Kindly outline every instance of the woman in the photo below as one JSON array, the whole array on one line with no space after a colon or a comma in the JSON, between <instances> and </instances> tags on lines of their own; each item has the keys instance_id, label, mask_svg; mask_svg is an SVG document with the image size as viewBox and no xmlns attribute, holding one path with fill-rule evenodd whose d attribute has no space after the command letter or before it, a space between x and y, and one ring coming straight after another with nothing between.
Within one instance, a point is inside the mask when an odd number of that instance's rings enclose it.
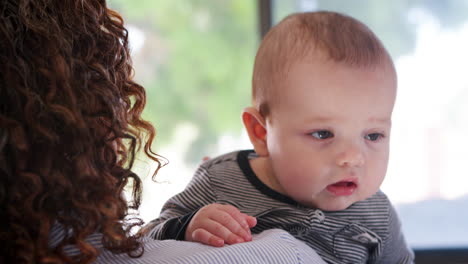
<instances>
[{"instance_id":1,"label":"woman","mask_svg":"<svg viewBox=\"0 0 468 264\"><path fill-rule=\"evenodd\" d=\"M272 245L275 252L269 257L296 255L298 251L306 258L315 258L316 254L284 232L275 230L258 237L259 243L245 244L216 251L198 244L175 241L153 241L134 234L143 223L128 211L139 208L141 197L141 179L131 171L137 151L142 148L147 157L156 162L159 170L165 160L153 152L151 147L155 134L154 127L141 118L146 98L144 89L132 80L133 71L129 54L127 32L118 13L108 9L104 0L2 0L0 4L0 202L2 214L0 228L0 263L90 263L94 261L125 263L169 263L174 261L187 262L202 258L204 263L215 263L224 258L240 264L239 252L254 252L243 257L247 263L266 262L266 256L272 252L264 247ZM128 185L132 187L131 201L125 201L121 191ZM284 258L285 262L291 262L292 258Z\"/></svg>"},{"instance_id":2,"label":"woman","mask_svg":"<svg viewBox=\"0 0 468 264\"><path fill-rule=\"evenodd\" d=\"M118 14L108 9L103 1L91 1L7 0L0 3L0 38L1 106L1 168L0 202L8 217L2 218L1 235L7 247L0 247L4 258L21 262L72 261L61 252L66 243L77 244L81 254L74 259L79 262L90 262L99 253L84 239L98 229L103 235L103 245L115 252L127 252L133 255L141 254L141 245L136 236L130 234L131 228L141 225L142 221L131 221L125 217L130 208L137 208L140 202L141 180L130 170L136 152L142 144L147 156L161 165L161 159L150 150L155 133L152 126L140 118L145 102L145 92L141 86L132 81L132 69L129 57L127 33ZM55 225L60 225L67 230L73 230L50 250L48 244L49 234ZM129 181L133 187L131 206L127 204L121 193ZM148 135L148 142L141 142L142 133Z\"/></svg>"}]
</instances>

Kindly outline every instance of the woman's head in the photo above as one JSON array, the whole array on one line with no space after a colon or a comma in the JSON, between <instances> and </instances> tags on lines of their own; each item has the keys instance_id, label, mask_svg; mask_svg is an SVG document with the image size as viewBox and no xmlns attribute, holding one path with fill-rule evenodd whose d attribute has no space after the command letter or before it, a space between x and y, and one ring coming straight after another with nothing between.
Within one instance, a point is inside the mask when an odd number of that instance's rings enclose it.
<instances>
[{"instance_id":1,"label":"woman's head","mask_svg":"<svg viewBox=\"0 0 468 264\"><path fill-rule=\"evenodd\" d=\"M88 235L98 230L104 234L104 240L107 247L119 252L140 252L137 240L128 233L131 226L142 224L136 221L129 225L124 218L129 208L121 193L124 186L131 181L133 188L133 206L138 207L141 193L140 178L130 171L137 151L141 145L146 154L160 165L159 157L150 150L155 133L153 127L140 118L146 99L144 88L132 81L133 72L129 55L127 34L120 16L115 12L108 9L104 0L65 0L61 1L39 0L5 0L0 2L0 204L2 212L0 235L7 244L0 250L6 261L40 262L50 260L65 260L60 251L48 248L48 234L52 225L58 223L75 231L59 247L69 243L77 244L82 251L79 261L93 260L97 253L82 240Z\"/></svg>"}]
</instances>

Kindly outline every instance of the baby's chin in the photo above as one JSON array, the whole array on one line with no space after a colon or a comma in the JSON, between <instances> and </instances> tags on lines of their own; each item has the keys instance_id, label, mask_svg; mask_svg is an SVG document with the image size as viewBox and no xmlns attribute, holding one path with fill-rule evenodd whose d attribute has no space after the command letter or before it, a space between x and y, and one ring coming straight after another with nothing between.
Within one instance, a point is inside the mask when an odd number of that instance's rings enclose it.
<instances>
[{"instance_id":1,"label":"baby's chin","mask_svg":"<svg viewBox=\"0 0 468 264\"><path fill-rule=\"evenodd\" d=\"M318 206L317 208L323 211L327 211L331 212L336 211L341 211L346 209L351 206L354 202L352 203L347 203L333 204L329 204L322 206Z\"/></svg>"},{"instance_id":2,"label":"baby's chin","mask_svg":"<svg viewBox=\"0 0 468 264\"><path fill-rule=\"evenodd\" d=\"M357 200L353 200L337 199L339 200L327 201L306 202L302 202L300 203L304 205L311 208L315 208L319 209L323 211L331 211L329 212L337 211L341 211L346 209L356 202L357 202Z\"/></svg>"},{"instance_id":3,"label":"baby's chin","mask_svg":"<svg viewBox=\"0 0 468 264\"><path fill-rule=\"evenodd\" d=\"M349 197L335 197L335 199L328 199L324 201L318 201L318 202L315 207L323 211L341 211L346 209L353 205L354 203L365 200L371 196L373 195L371 194L357 193L356 194Z\"/></svg>"}]
</instances>

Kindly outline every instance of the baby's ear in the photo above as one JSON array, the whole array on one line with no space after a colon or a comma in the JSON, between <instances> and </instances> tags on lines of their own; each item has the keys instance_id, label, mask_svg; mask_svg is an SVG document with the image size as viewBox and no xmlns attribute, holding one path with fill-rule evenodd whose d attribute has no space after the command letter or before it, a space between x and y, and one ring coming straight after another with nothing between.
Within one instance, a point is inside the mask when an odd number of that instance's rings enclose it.
<instances>
[{"instance_id":1,"label":"baby's ear","mask_svg":"<svg viewBox=\"0 0 468 264\"><path fill-rule=\"evenodd\" d=\"M250 140L254 147L255 151L258 155L263 157L268 156L268 153L266 135L267 133L265 120L255 107L248 107L243 110L242 117L243 122L248 134Z\"/></svg>"}]
</instances>

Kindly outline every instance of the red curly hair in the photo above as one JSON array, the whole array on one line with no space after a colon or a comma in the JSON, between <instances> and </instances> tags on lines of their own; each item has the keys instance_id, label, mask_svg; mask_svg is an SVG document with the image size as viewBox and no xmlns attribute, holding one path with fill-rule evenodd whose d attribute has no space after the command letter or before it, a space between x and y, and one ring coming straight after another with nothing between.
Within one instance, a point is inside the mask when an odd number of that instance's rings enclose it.
<instances>
[{"instance_id":1,"label":"red curly hair","mask_svg":"<svg viewBox=\"0 0 468 264\"><path fill-rule=\"evenodd\" d=\"M132 80L133 70L129 54L127 32L118 13L107 8L105 0L1 0L0 5L0 237L2 243L0 250L0 263L91 263L100 253L84 240L95 231L102 233L104 247L116 253L126 253L137 258L143 251L136 235L132 235L131 229L142 225L142 221L137 218L129 219L129 209L138 208L141 196L141 180L131 169L137 152L142 146L145 154L158 163L158 168L163 165L163 159L152 151L150 147L155 135L154 127L140 117L146 101L145 89ZM49 235L52 227L58 224L71 231L60 243L52 248L49 244ZM70 257L62 252L64 245L75 244L81 252L78 256ZM129 183L133 187L132 199L130 205L122 195L123 188Z\"/></svg>"}]
</instances>

